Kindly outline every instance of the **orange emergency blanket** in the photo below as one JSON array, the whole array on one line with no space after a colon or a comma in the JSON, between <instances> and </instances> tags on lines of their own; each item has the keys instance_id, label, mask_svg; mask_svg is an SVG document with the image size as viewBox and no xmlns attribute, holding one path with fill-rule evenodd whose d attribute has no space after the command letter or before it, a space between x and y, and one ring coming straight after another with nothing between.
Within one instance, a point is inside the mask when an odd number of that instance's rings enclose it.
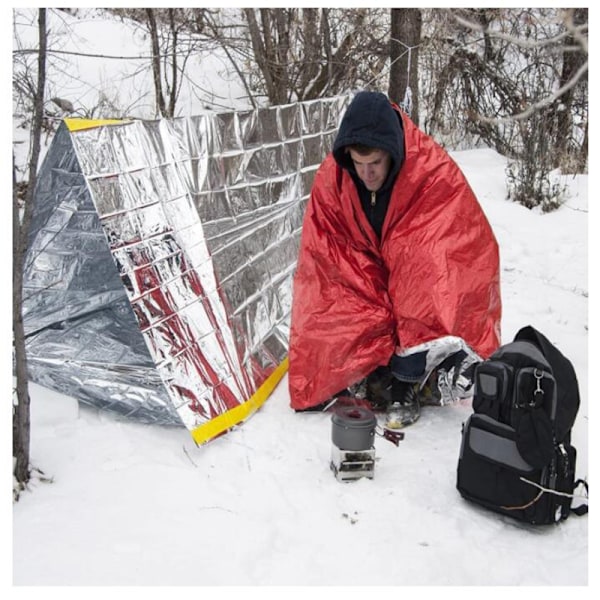
<instances>
[{"instance_id":1,"label":"orange emergency blanket","mask_svg":"<svg viewBox=\"0 0 600 600\"><path fill-rule=\"evenodd\" d=\"M387 365L394 351L403 351L445 336L459 336L484 359L499 346L501 310L498 245L486 217L460 169L440 146L402 115L405 139L405 159L394 185L380 241L372 230L362 209L355 185L347 171L341 168L330 153L317 172L304 220L299 258L294 281L289 357L289 384L292 409L301 410L320 404L337 392L365 377L379 365Z\"/></svg>"}]
</instances>

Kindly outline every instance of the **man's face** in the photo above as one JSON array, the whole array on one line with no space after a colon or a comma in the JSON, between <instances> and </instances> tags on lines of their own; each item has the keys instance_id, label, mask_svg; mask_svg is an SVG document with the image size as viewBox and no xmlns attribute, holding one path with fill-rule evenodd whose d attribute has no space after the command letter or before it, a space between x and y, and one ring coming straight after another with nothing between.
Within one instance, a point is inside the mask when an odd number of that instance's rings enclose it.
<instances>
[{"instance_id":1,"label":"man's face","mask_svg":"<svg viewBox=\"0 0 600 600\"><path fill-rule=\"evenodd\" d=\"M350 148L350 155L357 173L359 177L369 191L375 192L381 187L386 180L391 163L391 157L389 153L383 150L377 149L373 150L370 154L364 155L360 154L354 150Z\"/></svg>"}]
</instances>

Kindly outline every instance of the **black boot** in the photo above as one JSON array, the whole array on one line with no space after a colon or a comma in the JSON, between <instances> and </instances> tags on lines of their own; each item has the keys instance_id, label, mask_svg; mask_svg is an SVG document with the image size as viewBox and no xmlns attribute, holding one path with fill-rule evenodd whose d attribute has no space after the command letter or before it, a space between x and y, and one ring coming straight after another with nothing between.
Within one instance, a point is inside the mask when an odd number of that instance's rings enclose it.
<instances>
[{"instance_id":1,"label":"black boot","mask_svg":"<svg viewBox=\"0 0 600 600\"><path fill-rule=\"evenodd\" d=\"M369 374L366 380L366 398L375 411L385 411L393 402L392 384L395 379L391 372L390 368L386 366L379 366L376 370Z\"/></svg>"}]
</instances>

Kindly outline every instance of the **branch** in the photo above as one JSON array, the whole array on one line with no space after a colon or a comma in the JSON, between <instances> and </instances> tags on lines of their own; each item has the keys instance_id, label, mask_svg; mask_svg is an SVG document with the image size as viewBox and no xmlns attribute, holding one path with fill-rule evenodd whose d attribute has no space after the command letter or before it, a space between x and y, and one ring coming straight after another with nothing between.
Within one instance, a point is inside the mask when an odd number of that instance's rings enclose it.
<instances>
[{"instance_id":1,"label":"branch","mask_svg":"<svg viewBox=\"0 0 600 600\"><path fill-rule=\"evenodd\" d=\"M243 73L239 67L237 63L233 58L224 40L221 39L221 47L224 51L227 57L233 66L234 69L240 78L242 82L253 108L256 109L257 105L251 90L247 81ZM207 19L207 23L217 38L217 31L216 26L212 20L208 21Z\"/></svg>"},{"instance_id":2,"label":"branch","mask_svg":"<svg viewBox=\"0 0 600 600\"><path fill-rule=\"evenodd\" d=\"M588 61L586 61L578 70L572 78L564 85L551 95L531 105L525 110L519 113L506 117L499 118L476 116L482 122L499 124L525 120L537 111L555 102L569 90L575 86L588 70Z\"/></svg>"},{"instance_id":3,"label":"branch","mask_svg":"<svg viewBox=\"0 0 600 600\"><path fill-rule=\"evenodd\" d=\"M72 56L77 56L89 58L94 58L118 60L134 60L147 61L153 59L153 55L145 55L143 54L131 56L123 55L113 55L90 53L70 51L48 49L47 54L63 55ZM32 49L23 49L13 50L13 56L22 55L36 54L40 51L37 47ZM159 58L169 58L172 53L163 54L159 53ZM177 55L184 55L187 53L179 53L178 51Z\"/></svg>"},{"instance_id":4,"label":"branch","mask_svg":"<svg viewBox=\"0 0 600 600\"><path fill-rule=\"evenodd\" d=\"M573 24L572 13L565 21L566 31L543 40L531 40L521 38L490 29L488 25L484 25L470 21L447 9L456 21L460 24L470 29L495 38L507 41L523 48L532 49L536 49L559 43L566 38L571 37L575 38L581 45L583 51L587 54L588 48L587 38L584 34L588 31L588 23L577 26Z\"/></svg>"}]
</instances>

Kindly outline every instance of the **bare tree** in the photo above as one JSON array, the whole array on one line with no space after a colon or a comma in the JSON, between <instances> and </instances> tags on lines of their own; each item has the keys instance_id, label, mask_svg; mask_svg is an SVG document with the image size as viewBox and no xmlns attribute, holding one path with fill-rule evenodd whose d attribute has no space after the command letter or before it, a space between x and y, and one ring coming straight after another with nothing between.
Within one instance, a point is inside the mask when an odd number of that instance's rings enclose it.
<instances>
[{"instance_id":1,"label":"bare tree","mask_svg":"<svg viewBox=\"0 0 600 600\"><path fill-rule=\"evenodd\" d=\"M159 9L145 8L148 30L150 35L152 51L152 69L157 109L160 116L170 118L174 116L177 99L180 91L181 83L179 76L179 68L184 69L184 66L180 67L178 63L180 49L178 45L179 29L182 25L176 17L176 9L170 8L163 10ZM164 19L166 32L163 36L163 30L157 17L157 13L159 19ZM184 62L187 61L189 54L184 57Z\"/></svg>"},{"instance_id":2,"label":"bare tree","mask_svg":"<svg viewBox=\"0 0 600 600\"><path fill-rule=\"evenodd\" d=\"M31 150L28 165L28 179L22 220L18 199L16 169L13 159L13 320L14 354L16 369L16 404L13 408L13 455L15 460L14 475L21 486L26 484L30 476L30 402L27 372L27 362L25 346L25 335L22 312L23 302L23 273L25 256L27 248L27 235L32 216L33 204L33 197L37 179L37 170L40 152L46 77L47 33L46 22L46 9L41 8L38 12L39 45L37 83L34 98Z\"/></svg>"},{"instance_id":3,"label":"bare tree","mask_svg":"<svg viewBox=\"0 0 600 600\"><path fill-rule=\"evenodd\" d=\"M496 52L487 52L491 45L491 39L501 40L508 43L511 48L517 48L523 58L530 59L525 61L527 68L534 66L539 69L546 69L551 59L558 57L562 60L563 67L559 87L554 89L555 78L551 78L543 97L528 98L516 113L504 116L503 121L513 121L527 118L535 111L545 107L562 98L583 80L587 83L588 60L587 9L577 9L555 10L552 16L543 15L543 10L525 9L517 12L517 22L525 16L525 32L518 30L515 34L507 33L491 28L493 20L480 19L484 22L476 23L461 16L459 10L454 13L456 21L467 28L483 34L486 50L484 60L496 59ZM475 9L475 14L480 15L488 9ZM576 13L580 22L575 26L574 19ZM500 17L507 20L505 12L500 12ZM558 76L558 70L554 69L553 75ZM577 53L575 58L569 55L573 52ZM492 9L492 13L497 13L499 9ZM497 122L499 117L494 117Z\"/></svg>"},{"instance_id":4,"label":"bare tree","mask_svg":"<svg viewBox=\"0 0 600 600\"><path fill-rule=\"evenodd\" d=\"M153 8L108 9L122 19L129 19L137 23L147 31L150 40L151 52L150 60L156 107L156 114L162 117L171 118L175 116L178 100L184 80L187 62L195 54L206 39L204 32L206 24L207 9L169 8L162 9Z\"/></svg>"},{"instance_id":5,"label":"bare tree","mask_svg":"<svg viewBox=\"0 0 600 600\"><path fill-rule=\"evenodd\" d=\"M421 9L415 8L402 9L398 8L391 8L390 59L391 63L388 92L390 98L403 106L404 110L409 114L415 123L419 124L419 95L418 72L419 48L421 41Z\"/></svg>"},{"instance_id":6,"label":"bare tree","mask_svg":"<svg viewBox=\"0 0 600 600\"><path fill-rule=\"evenodd\" d=\"M389 11L382 9L281 8L203 9L130 9L109 9L113 14L136 21L147 30L151 43L152 55L151 66L158 115L169 116L173 115L181 83L185 76L182 56L192 56L201 45L220 44L246 91L250 103L256 107L265 98L272 105L342 93L361 87L381 87L386 64L389 59Z\"/></svg>"},{"instance_id":7,"label":"bare tree","mask_svg":"<svg viewBox=\"0 0 600 600\"><path fill-rule=\"evenodd\" d=\"M285 27L286 13L283 9L258 9L262 26L262 30L258 23L254 8L245 8L244 13L247 20L251 42L257 64L263 75L268 98L272 104L284 104L287 98L288 83L286 66L287 62L287 54L289 47L289 26Z\"/></svg>"},{"instance_id":8,"label":"bare tree","mask_svg":"<svg viewBox=\"0 0 600 600\"><path fill-rule=\"evenodd\" d=\"M206 19L206 25L215 40L219 43L237 75L242 83L247 95L249 101L253 108L257 108L257 103L255 99L250 85L249 78L234 56L234 51L235 43L231 38L227 39L223 32L224 28L212 14L207 14Z\"/></svg>"},{"instance_id":9,"label":"bare tree","mask_svg":"<svg viewBox=\"0 0 600 600\"><path fill-rule=\"evenodd\" d=\"M556 131L553 137L556 141L556 151L558 163L562 170L566 172L582 172L586 169L588 157L588 133L587 100L588 87L587 74L587 36L583 34L581 27L587 27L588 19L588 8L576 8L568 11L565 18L568 34L563 43L563 60L558 89L564 90L561 96L553 102L552 109L555 115Z\"/></svg>"},{"instance_id":10,"label":"bare tree","mask_svg":"<svg viewBox=\"0 0 600 600\"><path fill-rule=\"evenodd\" d=\"M161 46L159 36L159 28L155 14L155 9L150 8L146 9L148 28L150 35L152 51L152 68L157 108L159 114L164 117L173 117L177 95L177 31L174 26L173 9L167 9L170 30L173 35L172 44L169 55L171 61L170 78L170 82L168 74L163 72L163 61L166 58L161 57ZM168 100L164 97L168 95Z\"/></svg>"},{"instance_id":11,"label":"bare tree","mask_svg":"<svg viewBox=\"0 0 600 600\"><path fill-rule=\"evenodd\" d=\"M541 9L459 9L436 13L437 17L447 17L444 26L439 28L437 47L444 49L441 63L431 76L435 83L428 112L428 128L453 144L471 137L470 145L479 140L511 159L508 175L509 196L527 207L538 206L550 211L561 203L561 189L551 182L550 173L558 167L573 169L565 158L584 157L575 161L580 168L587 157L587 12L579 12L575 21L573 10Z\"/></svg>"},{"instance_id":12,"label":"bare tree","mask_svg":"<svg viewBox=\"0 0 600 600\"><path fill-rule=\"evenodd\" d=\"M293 101L312 99L372 85L381 78L389 53L387 42L389 17L382 9L340 9L318 8L265 9L244 8L244 22L240 28L240 39L222 41L231 48L233 60L246 64L248 86L257 95L264 95L271 104L282 104ZM250 54L245 36L245 30L250 44Z\"/></svg>"}]
</instances>

